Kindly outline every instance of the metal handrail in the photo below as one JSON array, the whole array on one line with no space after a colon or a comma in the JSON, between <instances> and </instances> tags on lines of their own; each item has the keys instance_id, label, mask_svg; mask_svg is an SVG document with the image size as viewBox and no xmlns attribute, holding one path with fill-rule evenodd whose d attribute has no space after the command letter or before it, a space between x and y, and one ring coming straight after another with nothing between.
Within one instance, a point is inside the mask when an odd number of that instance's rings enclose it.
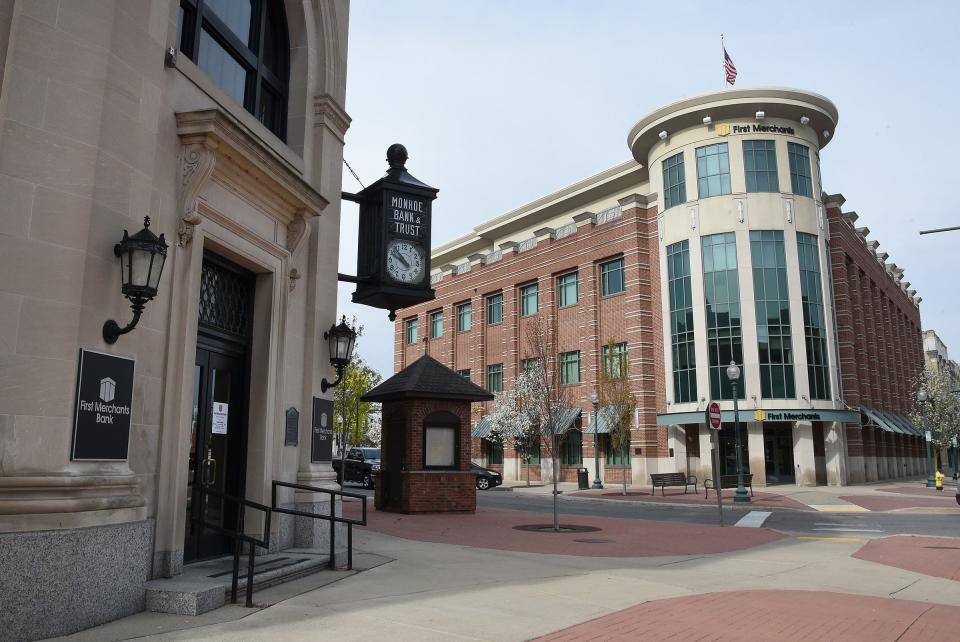
<instances>
[{"instance_id":1,"label":"metal handrail","mask_svg":"<svg viewBox=\"0 0 960 642\"><path fill-rule=\"evenodd\" d=\"M336 568L335 558L336 524L341 523L347 524L347 535L348 539L347 550L348 557L347 570L353 570L353 540L352 529L353 525L367 526L367 495L346 491L315 487L307 485L273 480L272 485L272 504L271 509L275 512L329 521L330 527L329 562L330 568ZM330 495L330 514L328 515L279 507L277 503L277 487L282 487L314 493L324 493ZM362 518L358 520L335 515L335 496L356 498L362 500Z\"/></svg>"},{"instance_id":2,"label":"metal handrail","mask_svg":"<svg viewBox=\"0 0 960 642\"><path fill-rule=\"evenodd\" d=\"M237 603L237 598L239 575L239 561L242 549L242 543L247 542L249 546L246 593L246 607L253 607L252 595L255 564L255 547L259 546L269 551L269 546L271 523L271 508L265 505L225 493L207 484L200 484L201 492L221 498L225 502L231 502L238 505L239 509L236 529L230 529L205 520L206 503L201 495L199 515L192 519L203 528L208 528L234 539L234 548L231 590L231 603ZM263 534L261 540L244 532L245 512L247 507L262 511L265 516Z\"/></svg>"}]
</instances>

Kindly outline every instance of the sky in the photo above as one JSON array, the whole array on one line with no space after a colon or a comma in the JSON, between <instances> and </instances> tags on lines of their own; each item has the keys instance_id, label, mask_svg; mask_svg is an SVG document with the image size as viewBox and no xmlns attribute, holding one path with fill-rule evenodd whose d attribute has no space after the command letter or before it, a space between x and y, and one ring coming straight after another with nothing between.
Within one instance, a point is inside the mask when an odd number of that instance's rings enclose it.
<instances>
[{"instance_id":1,"label":"sky","mask_svg":"<svg viewBox=\"0 0 960 642\"><path fill-rule=\"evenodd\" d=\"M960 231L920 236L918 230L960 225L960 209L951 194L960 180L960 121L952 112L960 107L960 2L680 2L524 0L436 0L351 0L346 108L352 119L343 155L366 186L386 173L385 150L393 142L403 143L409 151L408 171L440 191L433 207L433 246L469 233L476 225L630 158L626 134L646 113L681 98L724 88L720 32L739 73L735 87L784 86L819 92L837 104L840 119L833 138L821 154L824 191L846 197L845 211L857 211L859 219L919 293L923 328L937 330L955 360L960 360L960 327L957 323ZM365 326L357 351L386 377L393 373L393 328L385 311L350 303L353 285L340 283L338 309ZM340 272L356 274L357 206L344 201L341 229ZM361 185L345 170L343 188L354 193Z\"/></svg>"}]
</instances>

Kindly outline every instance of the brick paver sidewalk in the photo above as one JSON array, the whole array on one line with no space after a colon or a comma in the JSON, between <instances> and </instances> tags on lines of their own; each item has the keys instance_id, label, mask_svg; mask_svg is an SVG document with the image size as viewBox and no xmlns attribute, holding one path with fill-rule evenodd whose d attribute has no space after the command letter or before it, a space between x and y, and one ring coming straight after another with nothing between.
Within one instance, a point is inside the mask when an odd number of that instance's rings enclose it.
<instances>
[{"instance_id":1,"label":"brick paver sidewalk","mask_svg":"<svg viewBox=\"0 0 960 642\"><path fill-rule=\"evenodd\" d=\"M716 496L711 492L709 499L705 499L703 491L683 493L682 489L667 489L665 494L653 494L648 490L644 491L629 487L626 497L615 487L609 487L603 490L589 490L570 493L573 497L589 497L627 501L651 502L656 503L679 503L705 505L716 505ZM780 508L809 511L815 510L805 504L783 495L758 490L753 496L749 505L737 505L744 507L755 507L759 509ZM734 499L735 489L725 489L722 494L723 505L734 505Z\"/></svg>"},{"instance_id":2,"label":"brick paver sidewalk","mask_svg":"<svg viewBox=\"0 0 960 642\"><path fill-rule=\"evenodd\" d=\"M520 511L481 509L474 514L437 514L405 515L374 510L368 513L368 529L390 535L415 540L521 552L599 557L633 557L710 554L742 550L782 539L782 535L763 528L740 528L627 519L561 514L561 523L599 527L599 531L590 532L554 533L528 532L513 529L519 525L553 523L549 514ZM345 503L344 512L349 515L359 515L359 503Z\"/></svg>"},{"instance_id":3,"label":"brick paver sidewalk","mask_svg":"<svg viewBox=\"0 0 960 642\"><path fill-rule=\"evenodd\" d=\"M568 642L594 640L725 640L767 642L809 640L860 640L873 642L918 640L955 640L960 622L960 607L829 592L760 590L715 593L648 602L553 633L537 640Z\"/></svg>"},{"instance_id":4,"label":"brick paver sidewalk","mask_svg":"<svg viewBox=\"0 0 960 642\"><path fill-rule=\"evenodd\" d=\"M894 536L870 541L853 555L854 557L927 575L960 581L960 539L912 536ZM954 639L960 637L960 619L957 620L958 626Z\"/></svg>"}]
</instances>

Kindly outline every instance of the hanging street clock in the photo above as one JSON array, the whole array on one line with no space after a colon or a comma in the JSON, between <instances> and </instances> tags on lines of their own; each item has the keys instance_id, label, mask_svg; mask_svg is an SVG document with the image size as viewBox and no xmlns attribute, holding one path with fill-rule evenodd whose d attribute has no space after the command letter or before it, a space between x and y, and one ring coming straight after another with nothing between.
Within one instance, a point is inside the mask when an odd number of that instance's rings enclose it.
<instances>
[{"instance_id":1,"label":"hanging street clock","mask_svg":"<svg viewBox=\"0 0 960 642\"><path fill-rule=\"evenodd\" d=\"M386 175L357 194L344 194L345 198L359 202L360 216L358 240L357 288L352 297L353 302L389 310L391 322L395 319L395 310L434 299L435 292L430 286L430 265L431 209L438 190L421 182L407 172L405 165L408 155L404 145L394 144L387 151L388 171Z\"/></svg>"}]
</instances>

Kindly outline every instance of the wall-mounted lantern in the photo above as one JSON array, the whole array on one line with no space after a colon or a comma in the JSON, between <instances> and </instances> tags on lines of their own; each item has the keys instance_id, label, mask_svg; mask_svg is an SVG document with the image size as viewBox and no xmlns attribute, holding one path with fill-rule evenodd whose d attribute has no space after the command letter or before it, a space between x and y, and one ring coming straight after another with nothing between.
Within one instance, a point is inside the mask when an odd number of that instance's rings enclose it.
<instances>
[{"instance_id":1,"label":"wall-mounted lantern","mask_svg":"<svg viewBox=\"0 0 960 642\"><path fill-rule=\"evenodd\" d=\"M336 369L338 377L332 384L324 378L321 382L321 391L325 393L330 388L335 387L341 382L345 370L351 360L356 338L356 331L347 324L344 314L340 323L331 327L329 331L324 333L324 337L328 342L330 362Z\"/></svg>"},{"instance_id":2,"label":"wall-mounted lantern","mask_svg":"<svg viewBox=\"0 0 960 642\"><path fill-rule=\"evenodd\" d=\"M122 285L122 294L130 301L134 316L128 325L122 328L113 320L106 321L102 330L104 340L109 344L115 343L120 335L128 333L136 327L146 303L156 296L159 282L167 253L168 246L162 234L158 237L149 230L150 218L145 216L143 229L132 236L124 229L122 241L114 246L114 255L120 258Z\"/></svg>"}]
</instances>

